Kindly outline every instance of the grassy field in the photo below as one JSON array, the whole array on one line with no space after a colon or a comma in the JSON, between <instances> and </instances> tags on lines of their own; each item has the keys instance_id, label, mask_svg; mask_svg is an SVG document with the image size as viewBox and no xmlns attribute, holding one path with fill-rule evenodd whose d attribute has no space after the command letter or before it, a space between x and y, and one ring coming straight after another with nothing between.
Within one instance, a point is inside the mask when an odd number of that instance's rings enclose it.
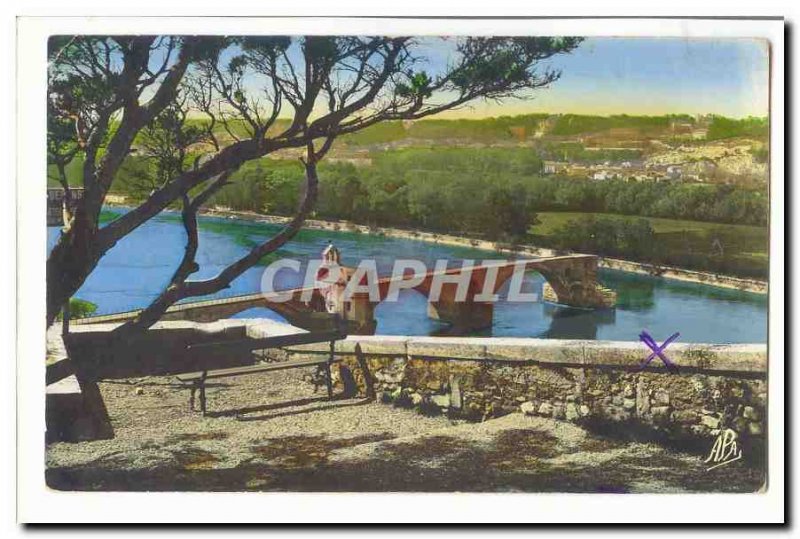
<instances>
[{"instance_id":1,"label":"grassy field","mask_svg":"<svg viewBox=\"0 0 800 539\"><path fill-rule=\"evenodd\" d=\"M767 228L747 225L738 225L662 218L644 217L603 213L577 212L541 212L537 214L541 223L532 228L531 233L539 235L546 235L561 226L568 221L586 216L593 216L597 218L622 219L647 219L657 234L664 233L684 232L699 233L710 233L721 228L751 237L753 239L760 239L764 241L764 249L766 253Z\"/></svg>"},{"instance_id":2,"label":"grassy field","mask_svg":"<svg viewBox=\"0 0 800 539\"><path fill-rule=\"evenodd\" d=\"M540 223L533 226L530 231L533 241L545 239L570 221L591 215L598 218L627 220L646 219L654 229L658 248L669 254L683 253L697 256L721 256L740 267L749 269L744 273L756 276L762 274L766 275L768 264L768 227L726 224L659 218L643 217L612 214L571 212L542 212L537 214ZM719 255L719 248L714 245L716 239L723 250Z\"/></svg>"}]
</instances>

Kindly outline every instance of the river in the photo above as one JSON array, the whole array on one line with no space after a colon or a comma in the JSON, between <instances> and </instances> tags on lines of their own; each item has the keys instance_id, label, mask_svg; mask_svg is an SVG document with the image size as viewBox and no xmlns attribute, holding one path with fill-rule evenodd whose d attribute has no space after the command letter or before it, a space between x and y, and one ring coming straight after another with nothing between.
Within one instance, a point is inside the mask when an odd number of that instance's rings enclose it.
<instances>
[{"instance_id":1,"label":"river","mask_svg":"<svg viewBox=\"0 0 800 539\"><path fill-rule=\"evenodd\" d=\"M763 295L609 270L600 270L600 282L618 293L618 306L612 310L588 311L559 307L543 303L513 303L501 301L495 305L493 327L479 334L485 336L501 336L636 341L641 330L646 330L660 342L673 333L680 332L680 342L731 343L765 343L767 336L767 297ZM165 212L123 239L109 251L75 296L96 304L98 315L144 307L167 283L183 253L185 235L178 213ZM355 266L363 258L375 258L380 275L389 274L395 258L421 259L431 269L435 260L445 258L458 265L464 260L502 259L507 256L489 251L347 232L334 232L304 229L272 258L285 257L306 260L317 259L329 240L341 251L343 264ZM201 270L192 277L198 279L213 277L229 263L247 252L249 248L277 231L278 225L215 217L200 217L200 245L197 258ZM397 303L380 303L375 312L378 334L405 335L433 335L450 334L448 326L427 317L425 297L414 291L404 291ZM257 266L248 271L213 298L258 292L264 266ZM298 286L300 278L294 272L282 271L277 275L276 289ZM531 272L526 275L523 291L540 293L544 280L538 273ZM280 316L267 309L250 309L237 317L264 317L281 320ZM57 226L48 228L48 250L54 245L60 232ZM103 213L108 220L126 210L112 207Z\"/></svg>"}]
</instances>

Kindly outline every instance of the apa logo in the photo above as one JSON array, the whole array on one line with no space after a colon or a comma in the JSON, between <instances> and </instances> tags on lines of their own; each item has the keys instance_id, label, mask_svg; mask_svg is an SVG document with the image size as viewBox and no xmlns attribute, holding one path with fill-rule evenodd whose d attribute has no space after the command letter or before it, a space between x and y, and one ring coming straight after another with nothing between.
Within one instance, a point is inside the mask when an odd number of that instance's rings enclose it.
<instances>
[{"instance_id":1,"label":"apa logo","mask_svg":"<svg viewBox=\"0 0 800 539\"><path fill-rule=\"evenodd\" d=\"M738 447L736 441L737 433L730 429L724 429L718 436L709 454L704 463L714 463L711 467L707 468L707 471L714 469L738 460L742 458L742 452Z\"/></svg>"}]
</instances>

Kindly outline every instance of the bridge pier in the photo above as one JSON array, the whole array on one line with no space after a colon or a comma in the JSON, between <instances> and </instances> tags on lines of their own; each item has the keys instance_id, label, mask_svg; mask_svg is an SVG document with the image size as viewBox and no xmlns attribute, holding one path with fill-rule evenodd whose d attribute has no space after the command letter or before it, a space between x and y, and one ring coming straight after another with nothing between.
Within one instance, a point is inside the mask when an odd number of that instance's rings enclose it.
<instances>
[{"instance_id":1,"label":"bridge pier","mask_svg":"<svg viewBox=\"0 0 800 539\"><path fill-rule=\"evenodd\" d=\"M360 294L354 294L351 299L343 302L339 313L344 319L348 323L348 327L353 329L355 333L364 334L373 334L377 324L374 314L376 304L370 301L368 294Z\"/></svg>"},{"instance_id":2,"label":"bridge pier","mask_svg":"<svg viewBox=\"0 0 800 539\"><path fill-rule=\"evenodd\" d=\"M455 327L462 330L471 331L475 331L485 329L491 327L493 322L493 303L465 302L439 301L437 302L429 302L427 311L430 318L450 323Z\"/></svg>"},{"instance_id":3,"label":"bridge pier","mask_svg":"<svg viewBox=\"0 0 800 539\"><path fill-rule=\"evenodd\" d=\"M567 263L543 265L537 269L547 280L543 287L543 300L550 302L573 307L586 308L610 308L616 304L616 292L601 286L597 279L598 257L584 257L579 259L572 259Z\"/></svg>"}]
</instances>

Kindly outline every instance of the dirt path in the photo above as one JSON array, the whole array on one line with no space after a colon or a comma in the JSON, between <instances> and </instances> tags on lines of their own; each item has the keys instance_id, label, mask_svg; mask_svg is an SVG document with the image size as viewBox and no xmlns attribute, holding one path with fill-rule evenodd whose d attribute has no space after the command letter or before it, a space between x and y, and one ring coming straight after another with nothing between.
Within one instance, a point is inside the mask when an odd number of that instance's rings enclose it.
<instances>
[{"instance_id":1,"label":"dirt path","mask_svg":"<svg viewBox=\"0 0 800 539\"><path fill-rule=\"evenodd\" d=\"M357 400L326 401L322 390L316 393L306 374L298 370L226 379L208 386L209 418L188 412L188 392L166 377L103 383L101 388L117 435L113 440L50 444L47 453L47 477L50 487L67 490L172 490L409 491L654 492L715 491L758 491L764 474L739 462L708 472L700 457L671 451L655 445L604 439L568 423L516 414L478 424L452 421L444 417L425 417L408 410Z\"/></svg>"}]
</instances>

